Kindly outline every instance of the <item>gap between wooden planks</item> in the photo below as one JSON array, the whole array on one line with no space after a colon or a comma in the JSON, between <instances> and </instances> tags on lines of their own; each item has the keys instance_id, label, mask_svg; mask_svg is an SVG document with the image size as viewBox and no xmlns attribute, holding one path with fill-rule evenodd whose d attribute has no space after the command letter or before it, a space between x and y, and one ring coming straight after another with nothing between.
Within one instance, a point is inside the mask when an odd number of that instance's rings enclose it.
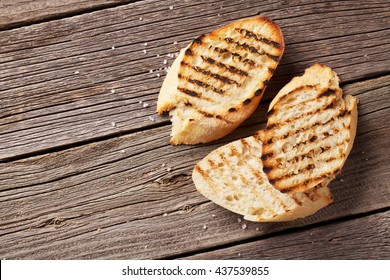
<instances>
[{"instance_id":1,"label":"gap between wooden planks","mask_svg":"<svg viewBox=\"0 0 390 280\"><path fill-rule=\"evenodd\" d=\"M312 228L300 230L296 232L238 245L209 252L197 254L181 259L292 259L361 259L388 259L390 255L390 211L388 210L381 213L377 213L367 216L350 220L327 224Z\"/></svg>"},{"instance_id":2,"label":"gap between wooden planks","mask_svg":"<svg viewBox=\"0 0 390 280\"><path fill-rule=\"evenodd\" d=\"M386 54L389 43L388 3L369 1L357 5L350 1L330 2L292 3L244 1L232 3L228 1L213 2L205 1L171 1L174 9L170 11L168 3L161 1L142 1L131 4L7 31L0 32L0 97L1 101L0 108L0 160L10 160L64 148L105 138L167 124L168 118L155 116L154 111L158 92L165 74L165 70L148 71L165 68L173 61L165 54L177 52L195 37L233 20L261 13L272 18L282 27L286 42L286 51L281 63L274 76L264 98L267 100L294 75L301 74L304 68L316 62L326 63L339 73L344 84L358 80L380 75L389 72L390 60ZM149 104L145 109L139 101ZM168 58L168 65L162 62Z\"/></svg>"},{"instance_id":3,"label":"gap between wooden planks","mask_svg":"<svg viewBox=\"0 0 390 280\"><path fill-rule=\"evenodd\" d=\"M390 192L387 148L390 144L390 108L387 96L390 82L390 76L344 86L344 92L360 98L358 130L354 147L343 171L342 180L336 180L330 185L335 197L334 203L308 218L288 223L259 224L247 222L248 228L244 231L236 220L239 216L217 206L197 193L192 183L190 176L195 163L215 148L234 139L235 135L231 135L216 143L207 145L173 147L167 144L169 135L168 127L162 127L37 157L0 164L0 230L0 258L65 259L80 259L171 258L238 243L275 232L383 209L390 207ZM252 134L260 124L240 127L239 135L246 136Z\"/></svg>"}]
</instances>

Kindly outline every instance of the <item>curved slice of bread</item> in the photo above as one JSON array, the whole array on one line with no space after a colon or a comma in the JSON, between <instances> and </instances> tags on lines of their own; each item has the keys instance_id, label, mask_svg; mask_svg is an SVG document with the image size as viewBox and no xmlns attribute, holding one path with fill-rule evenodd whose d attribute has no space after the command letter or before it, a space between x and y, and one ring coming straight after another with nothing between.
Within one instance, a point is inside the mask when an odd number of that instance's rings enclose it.
<instances>
[{"instance_id":1,"label":"curved slice of bread","mask_svg":"<svg viewBox=\"0 0 390 280\"><path fill-rule=\"evenodd\" d=\"M290 221L298 218L302 218L312 214L329 204L333 201L332 195L325 182L320 185L305 192L293 194L284 194L275 189L268 181L267 176L262 172L263 168L261 159L262 151L262 144L259 135L238 140L214 150L197 164L193 172L192 178L198 191L213 202L233 212L243 215L245 220L264 222Z\"/></svg>"},{"instance_id":2,"label":"curved slice of bread","mask_svg":"<svg viewBox=\"0 0 390 280\"><path fill-rule=\"evenodd\" d=\"M284 50L284 42L280 28L272 21L263 17L255 17L236 21L206 35L202 35L185 48L175 60L162 85L157 104L157 113L170 112L172 124L171 144L188 144L205 143L222 137L229 133L253 113L256 108L267 85L278 64Z\"/></svg>"},{"instance_id":3,"label":"curved slice of bread","mask_svg":"<svg viewBox=\"0 0 390 280\"><path fill-rule=\"evenodd\" d=\"M332 180L341 169L344 164L353 144L356 132L357 120L357 99L349 95L343 95L337 74L328 67L320 64L316 64L306 70L303 76L296 77L281 90L271 104L268 113L268 120L265 132L262 158L264 170L271 184L277 189L284 193L299 192L312 188L325 181Z\"/></svg>"}]
</instances>

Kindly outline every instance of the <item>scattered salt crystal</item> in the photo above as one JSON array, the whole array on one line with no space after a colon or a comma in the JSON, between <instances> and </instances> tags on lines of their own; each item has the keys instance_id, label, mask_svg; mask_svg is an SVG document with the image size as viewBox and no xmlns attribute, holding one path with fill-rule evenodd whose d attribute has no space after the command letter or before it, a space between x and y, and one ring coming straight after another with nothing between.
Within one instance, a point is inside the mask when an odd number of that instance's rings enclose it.
<instances>
[{"instance_id":1,"label":"scattered salt crystal","mask_svg":"<svg viewBox=\"0 0 390 280\"><path fill-rule=\"evenodd\" d=\"M115 89L111 89L111 93L113 94L117 91Z\"/></svg>"},{"instance_id":2,"label":"scattered salt crystal","mask_svg":"<svg viewBox=\"0 0 390 280\"><path fill-rule=\"evenodd\" d=\"M178 57L179 53L178 52L173 55L176 57Z\"/></svg>"},{"instance_id":3,"label":"scattered salt crystal","mask_svg":"<svg viewBox=\"0 0 390 280\"><path fill-rule=\"evenodd\" d=\"M164 167L167 165L164 163L162 163L161 166Z\"/></svg>"},{"instance_id":4,"label":"scattered salt crystal","mask_svg":"<svg viewBox=\"0 0 390 280\"><path fill-rule=\"evenodd\" d=\"M144 49L143 52L145 54L148 52Z\"/></svg>"},{"instance_id":5,"label":"scattered salt crystal","mask_svg":"<svg viewBox=\"0 0 390 280\"><path fill-rule=\"evenodd\" d=\"M144 102L142 101L140 99L139 104L142 104Z\"/></svg>"},{"instance_id":6,"label":"scattered salt crystal","mask_svg":"<svg viewBox=\"0 0 390 280\"><path fill-rule=\"evenodd\" d=\"M153 73L153 70L151 69L150 68L149 73Z\"/></svg>"},{"instance_id":7,"label":"scattered salt crystal","mask_svg":"<svg viewBox=\"0 0 390 280\"><path fill-rule=\"evenodd\" d=\"M217 216L214 214L211 215L213 218Z\"/></svg>"},{"instance_id":8,"label":"scattered salt crystal","mask_svg":"<svg viewBox=\"0 0 390 280\"><path fill-rule=\"evenodd\" d=\"M79 74L80 73L77 69L74 73L75 74Z\"/></svg>"},{"instance_id":9,"label":"scattered salt crystal","mask_svg":"<svg viewBox=\"0 0 390 280\"><path fill-rule=\"evenodd\" d=\"M97 229L98 232L102 230L101 229L99 226Z\"/></svg>"},{"instance_id":10,"label":"scattered salt crystal","mask_svg":"<svg viewBox=\"0 0 390 280\"><path fill-rule=\"evenodd\" d=\"M167 60L165 59L163 62L163 64L167 64Z\"/></svg>"},{"instance_id":11,"label":"scattered salt crystal","mask_svg":"<svg viewBox=\"0 0 390 280\"><path fill-rule=\"evenodd\" d=\"M260 228L256 227L256 231L259 231L259 229Z\"/></svg>"},{"instance_id":12,"label":"scattered salt crystal","mask_svg":"<svg viewBox=\"0 0 390 280\"><path fill-rule=\"evenodd\" d=\"M155 75L158 77L160 77L160 74L158 73Z\"/></svg>"},{"instance_id":13,"label":"scattered salt crystal","mask_svg":"<svg viewBox=\"0 0 390 280\"><path fill-rule=\"evenodd\" d=\"M115 48L115 46L113 46L110 48L114 50Z\"/></svg>"},{"instance_id":14,"label":"scattered salt crystal","mask_svg":"<svg viewBox=\"0 0 390 280\"><path fill-rule=\"evenodd\" d=\"M142 45L147 46L149 44L146 42Z\"/></svg>"},{"instance_id":15,"label":"scattered salt crystal","mask_svg":"<svg viewBox=\"0 0 390 280\"><path fill-rule=\"evenodd\" d=\"M151 116L148 116L148 119L153 122L156 120Z\"/></svg>"},{"instance_id":16,"label":"scattered salt crystal","mask_svg":"<svg viewBox=\"0 0 390 280\"><path fill-rule=\"evenodd\" d=\"M246 224L242 224L242 228L244 231L247 227L247 225Z\"/></svg>"},{"instance_id":17,"label":"scattered salt crystal","mask_svg":"<svg viewBox=\"0 0 390 280\"><path fill-rule=\"evenodd\" d=\"M124 148L122 151L121 149L121 153L125 153L125 152Z\"/></svg>"},{"instance_id":18,"label":"scattered salt crystal","mask_svg":"<svg viewBox=\"0 0 390 280\"><path fill-rule=\"evenodd\" d=\"M143 18L141 17L139 17L139 20L143 20Z\"/></svg>"},{"instance_id":19,"label":"scattered salt crystal","mask_svg":"<svg viewBox=\"0 0 390 280\"><path fill-rule=\"evenodd\" d=\"M149 106L149 104L148 103L144 103L143 106L145 108Z\"/></svg>"},{"instance_id":20,"label":"scattered salt crystal","mask_svg":"<svg viewBox=\"0 0 390 280\"><path fill-rule=\"evenodd\" d=\"M344 180L342 179L340 179L340 182L344 182Z\"/></svg>"},{"instance_id":21,"label":"scattered salt crystal","mask_svg":"<svg viewBox=\"0 0 390 280\"><path fill-rule=\"evenodd\" d=\"M220 14L219 12L217 16L220 16Z\"/></svg>"},{"instance_id":22,"label":"scattered salt crystal","mask_svg":"<svg viewBox=\"0 0 390 280\"><path fill-rule=\"evenodd\" d=\"M368 161L368 158L364 159L367 161Z\"/></svg>"},{"instance_id":23,"label":"scattered salt crystal","mask_svg":"<svg viewBox=\"0 0 390 280\"><path fill-rule=\"evenodd\" d=\"M148 248L148 245L145 245L144 247L145 249Z\"/></svg>"},{"instance_id":24,"label":"scattered salt crystal","mask_svg":"<svg viewBox=\"0 0 390 280\"><path fill-rule=\"evenodd\" d=\"M167 170L169 172L173 169L170 167L168 167Z\"/></svg>"},{"instance_id":25,"label":"scattered salt crystal","mask_svg":"<svg viewBox=\"0 0 390 280\"><path fill-rule=\"evenodd\" d=\"M163 216L165 217L169 214L166 213L164 213Z\"/></svg>"},{"instance_id":26,"label":"scattered salt crystal","mask_svg":"<svg viewBox=\"0 0 390 280\"><path fill-rule=\"evenodd\" d=\"M241 221L241 218L237 218L238 223L241 223L242 219Z\"/></svg>"},{"instance_id":27,"label":"scattered salt crystal","mask_svg":"<svg viewBox=\"0 0 390 280\"><path fill-rule=\"evenodd\" d=\"M172 10L175 8L172 6L170 6L169 9Z\"/></svg>"},{"instance_id":28,"label":"scattered salt crystal","mask_svg":"<svg viewBox=\"0 0 390 280\"><path fill-rule=\"evenodd\" d=\"M176 45L177 43L177 41L174 41L173 44Z\"/></svg>"},{"instance_id":29,"label":"scattered salt crystal","mask_svg":"<svg viewBox=\"0 0 390 280\"><path fill-rule=\"evenodd\" d=\"M208 226L207 228L207 225L203 225L203 229L206 230L207 230Z\"/></svg>"},{"instance_id":30,"label":"scattered salt crystal","mask_svg":"<svg viewBox=\"0 0 390 280\"><path fill-rule=\"evenodd\" d=\"M156 54L156 57L160 57L160 54Z\"/></svg>"},{"instance_id":31,"label":"scattered salt crystal","mask_svg":"<svg viewBox=\"0 0 390 280\"><path fill-rule=\"evenodd\" d=\"M362 151L362 155L363 154L366 152Z\"/></svg>"},{"instance_id":32,"label":"scattered salt crystal","mask_svg":"<svg viewBox=\"0 0 390 280\"><path fill-rule=\"evenodd\" d=\"M238 253L238 256L241 257L241 253Z\"/></svg>"},{"instance_id":33,"label":"scattered salt crystal","mask_svg":"<svg viewBox=\"0 0 390 280\"><path fill-rule=\"evenodd\" d=\"M111 126L115 127L116 125L116 123L115 122L111 122Z\"/></svg>"},{"instance_id":34,"label":"scattered salt crystal","mask_svg":"<svg viewBox=\"0 0 390 280\"><path fill-rule=\"evenodd\" d=\"M367 54L365 54L364 57L367 57Z\"/></svg>"}]
</instances>

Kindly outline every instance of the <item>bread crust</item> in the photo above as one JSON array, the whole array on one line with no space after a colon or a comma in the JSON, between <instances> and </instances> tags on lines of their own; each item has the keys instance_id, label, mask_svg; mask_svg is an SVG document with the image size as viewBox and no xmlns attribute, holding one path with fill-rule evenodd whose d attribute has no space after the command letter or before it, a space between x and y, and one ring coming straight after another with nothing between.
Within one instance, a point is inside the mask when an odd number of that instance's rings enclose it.
<instances>
[{"instance_id":1,"label":"bread crust","mask_svg":"<svg viewBox=\"0 0 390 280\"><path fill-rule=\"evenodd\" d=\"M254 112L260 101L266 87L284 51L284 42L280 28L272 21L264 17L253 17L231 23L216 30L207 35L203 35L195 40L184 49L180 53L174 62L163 83L157 103L157 113L161 114L170 111L173 128L170 143L174 145L205 143L218 139L230 133ZM197 86L190 88L194 91L187 90L190 94L184 94L178 89L187 68L190 60L195 60L194 56L202 57L202 53L196 54L197 50L208 44L209 49L216 44L221 37L226 36L225 40L230 39L228 35L234 30L245 30L245 36L253 36L248 39L257 40L255 44L264 44L267 48L272 50L272 57L277 61L272 63L272 71L262 71L261 79L250 77L251 81L256 81L257 87L246 93L242 100L235 96L227 97L223 95L215 97L222 100L212 107L205 101L199 101L194 97L196 90L201 88L199 81ZM216 84L212 77L218 77L223 82L227 79L223 75L233 75L241 70L229 65L241 65L242 61L233 63L222 63L213 57L206 60L210 65L210 69L214 70L215 65L226 67L223 73L228 73L217 76L213 76L205 80L197 79L212 86ZM245 29L261 27L262 32L267 34L268 38L257 37ZM236 90L236 85L227 85L217 86L216 90L231 88ZM197 112L186 113L189 104L196 108ZM242 43L239 48L249 48L252 52L251 46ZM227 106L223 100L228 100L231 104ZM222 48L216 47L220 52ZM258 41L262 39L265 43Z\"/></svg>"}]
</instances>

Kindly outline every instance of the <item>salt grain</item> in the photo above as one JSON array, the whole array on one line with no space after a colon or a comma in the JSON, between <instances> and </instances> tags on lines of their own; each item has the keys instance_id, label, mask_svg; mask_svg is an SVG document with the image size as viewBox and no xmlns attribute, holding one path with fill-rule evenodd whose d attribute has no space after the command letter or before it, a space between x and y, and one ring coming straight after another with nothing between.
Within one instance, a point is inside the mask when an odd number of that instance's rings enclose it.
<instances>
[{"instance_id":1,"label":"salt grain","mask_svg":"<svg viewBox=\"0 0 390 280\"><path fill-rule=\"evenodd\" d=\"M144 103L143 106L145 108L149 106L149 104L148 103Z\"/></svg>"},{"instance_id":2,"label":"salt grain","mask_svg":"<svg viewBox=\"0 0 390 280\"><path fill-rule=\"evenodd\" d=\"M177 43L177 41L174 41L173 44L176 45Z\"/></svg>"},{"instance_id":3,"label":"salt grain","mask_svg":"<svg viewBox=\"0 0 390 280\"><path fill-rule=\"evenodd\" d=\"M207 225L203 225L203 229L206 230L207 230L208 226L207 228Z\"/></svg>"},{"instance_id":4,"label":"salt grain","mask_svg":"<svg viewBox=\"0 0 390 280\"><path fill-rule=\"evenodd\" d=\"M340 182L344 182L344 180L342 179L340 179Z\"/></svg>"},{"instance_id":5,"label":"salt grain","mask_svg":"<svg viewBox=\"0 0 390 280\"><path fill-rule=\"evenodd\" d=\"M217 216L214 214L211 215L213 218Z\"/></svg>"},{"instance_id":6,"label":"salt grain","mask_svg":"<svg viewBox=\"0 0 390 280\"><path fill-rule=\"evenodd\" d=\"M368 161L368 158L364 159L367 161Z\"/></svg>"},{"instance_id":7,"label":"salt grain","mask_svg":"<svg viewBox=\"0 0 390 280\"><path fill-rule=\"evenodd\" d=\"M259 229L260 228L256 227L256 231L259 231Z\"/></svg>"},{"instance_id":8,"label":"salt grain","mask_svg":"<svg viewBox=\"0 0 390 280\"><path fill-rule=\"evenodd\" d=\"M143 52L145 54L148 52L144 49Z\"/></svg>"},{"instance_id":9,"label":"salt grain","mask_svg":"<svg viewBox=\"0 0 390 280\"><path fill-rule=\"evenodd\" d=\"M144 247L145 249L148 248L148 245L145 245Z\"/></svg>"},{"instance_id":10,"label":"salt grain","mask_svg":"<svg viewBox=\"0 0 390 280\"><path fill-rule=\"evenodd\" d=\"M139 104L142 104L144 102L142 101L140 99Z\"/></svg>"},{"instance_id":11,"label":"salt grain","mask_svg":"<svg viewBox=\"0 0 390 280\"><path fill-rule=\"evenodd\" d=\"M121 153L125 153L126 152L123 148L123 150L121 150Z\"/></svg>"},{"instance_id":12,"label":"salt grain","mask_svg":"<svg viewBox=\"0 0 390 280\"><path fill-rule=\"evenodd\" d=\"M153 122L156 120L151 116L148 116L148 119Z\"/></svg>"},{"instance_id":13,"label":"salt grain","mask_svg":"<svg viewBox=\"0 0 390 280\"><path fill-rule=\"evenodd\" d=\"M142 17L138 17L140 18L138 19L142 21L144 19Z\"/></svg>"},{"instance_id":14,"label":"salt grain","mask_svg":"<svg viewBox=\"0 0 390 280\"><path fill-rule=\"evenodd\" d=\"M142 45L147 46L149 44L146 42Z\"/></svg>"},{"instance_id":15,"label":"salt grain","mask_svg":"<svg viewBox=\"0 0 390 280\"><path fill-rule=\"evenodd\" d=\"M241 257L241 253L238 253L238 256Z\"/></svg>"},{"instance_id":16,"label":"salt grain","mask_svg":"<svg viewBox=\"0 0 390 280\"><path fill-rule=\"evenodd\" d=\"M111 49L114 50L115 48L115 46L112 46Z\"/></svg>"},{"instance_id":17,"label":"salt grain","mask_svg":"<svg viewBox=\"0 0 390 280\"><path fill-rule=\"evenodd\" d=\"M179 53L175 53L174 56L177 57L178 57Z\"/></svg>"},{"instance_id":18,"label":"salt grain","mask_svg":"<svg viewBox=\"0 0 390 280\"><path fill-rule=\"evenodd\" d=\"M366 152L362 151L362 155L363 154Z\"/></svg>"},{"instance_id":19,"label":"salt grain","mask_svg":"<svg viewBox=\"0 0 390 280\"><path fill-rule=\"evenodd\" d=\"M115 122L111 122L111 126L115 127L116 125L116 123Z\"/></svg>"},{"instance_id":20,"label":"salt grain","mask_svg":"<svg viewBox=\"0 0 390 280\"><path fill-rule=\"evenodd\" d=\"M113 94L117 91L115 89L111 89L111 93Z\"/></svg>"},{"instance_id":21,"label":"salt grain","mask_svg":"<svg viewBox=\"0 0 390 280\"><path fill-rule=\"evenodd\" d=\"M165 59L163 62L163 64L167 64L167 60Z\"/></svg>"},{"instance_id":22,"label":"salt grain","mask_svg":"<svg viewBox=\"0 0 390 280\"><path fill-rule=\"evenodd\" d=\"M241 223L242 220L239 218L237 218L238 223Z\"/></svg>"},{"instance_id":23,"label":"salt grain","mask_svg":"<svg viewBox=\"0 0 390 280\"><path fill-rule=\"evenodd\" d=\"M167 165L164 163L162 163L161 166L164 167Z\"/></svg>"},{"instance_id":24,"label":"salt grain","mask_svg":"<svg viewBox=\"0 0 390 280\"><path fill-rule=\"evenodd\" d=\"M167 170L169 172L173 169L170 167L168 167Z\"/></svg>"},{"instance_id":25,"label":"salt grain","mask_svg":"<svg viewBox=\"0 0 390 280\"><path fill-rule=\"evenodd\" d=\"M160 77L160 74L158 73L155 75L158 77Z\"/></svg>"},{"instance_id":26,"label":"salt grain","mask_svg":"<svg viewBox=\"0 0 390 280\"><path fill-rule=\"evenodd\" d=\"M149 73L153 73L153 69L151 69L150 68Z\"/></svg>"},{"instance_id":27,"label":"salt grain","mask_svg":"<svg viewBox=\"0 0 390 280\"><path fill-rule=\"evenodd\" d=\"M160 57L160 54L156 54L156 57Z\"/></svg>"},{"instance_id":28,"label":"salt grain","mask_svg":"<svg viewBox=\"0 0 390 280\"><path fill-rule=\"evenodd\" d=\"M172 6L170 6L169 9L172 10L175 8Z\"/></svg>"},{"instance_id":29,"label":"salt grain","mask_svg":"<svg viewBox=\"0 0 390 280\"><path fill-rule=\"evenodd\" d=\"M169 214L166 213L164 213L163 216L165 217Z\"/></svg>"},{"instance_id":30,"label":"salt grain","mask_svg":"<svg viewBox=\"0 0 390 280\"><path fill-rule=\"evenodd\" d=\"M244 231L247 227L247 225L246 224L242 224L242 228Z\"/></svg>"},{"instance_id":31,"label":"salt grain","mask_svg":"<svg viewBox=\"0 0 390 280\"><path fill-rule=\"evenodd\" d=\"M79 74L80 73L77 69L74 73L75 74Z\"/></svg>"}]
</instances>

